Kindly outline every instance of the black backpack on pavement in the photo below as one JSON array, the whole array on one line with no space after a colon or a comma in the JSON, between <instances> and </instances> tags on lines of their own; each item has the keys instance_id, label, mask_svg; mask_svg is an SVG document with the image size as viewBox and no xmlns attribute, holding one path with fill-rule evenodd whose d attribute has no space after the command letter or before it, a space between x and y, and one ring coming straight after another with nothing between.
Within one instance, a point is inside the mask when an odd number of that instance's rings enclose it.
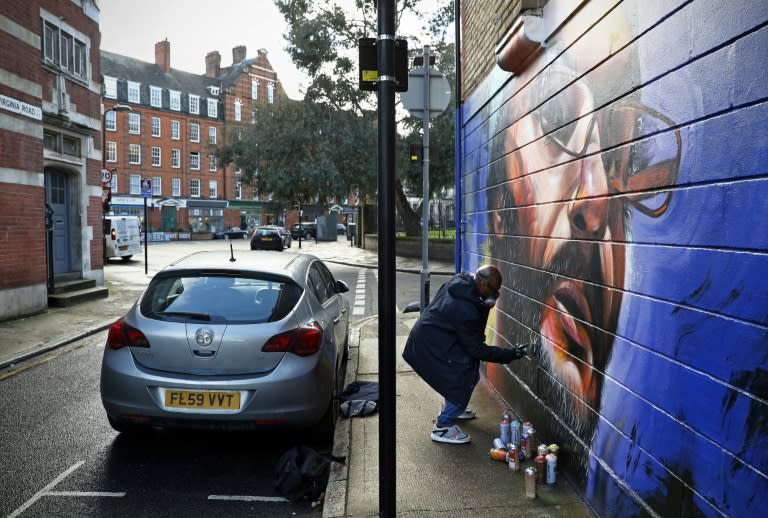
<instances>
[{"instance_id":1,"label":"black backpack on pavement","mask_svg":"<svg viewBox=\"0 0 768 518\"><path fill-rule=\"evenodd\" d=\"M346 459L326 453L321 453L307 446L294 446L282 455L275 466L275 488L276 492L290 501L295 502L306 500L313 502L319 500L327 485L331 462L337 462L344 463Z\"/></svg>"}]
</instances>

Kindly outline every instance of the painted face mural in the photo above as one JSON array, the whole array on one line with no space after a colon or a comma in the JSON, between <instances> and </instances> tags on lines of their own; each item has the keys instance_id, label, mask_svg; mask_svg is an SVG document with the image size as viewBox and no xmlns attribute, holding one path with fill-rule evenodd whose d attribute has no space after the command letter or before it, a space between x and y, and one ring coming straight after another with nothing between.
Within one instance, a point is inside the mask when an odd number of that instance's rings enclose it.
<instances>
[{"instance_id":1,"label":"painted face mural","mask_svg":"<svg viewBox=\"0 0 768 518\"><path fill-rule=\"evenodd\" d=\"M501 302L497 319L498 333L511 343L538 341L541 365L550 375L549 381L539 385L546 401L582 440L589 443L594 431L605 369L609 359L620 312L626 271L625 249L629 213L653 220L666 212L672 197L668 188L674 184L681 154L681 140L672 120L644 105L633 95L602 107L595 102L602 95L589 76L578 78L577 73L562 62L547 69L525 93L519 106L535 107L532 112L508 115L511 121L497 145L503 158L490 168L488 205L502 208L490 212L491 256L503 259L501 266L512 296ZM626 66L627 81L633 76L632 65L622 61L613 66Z\"/></svg>"}]
</instances>

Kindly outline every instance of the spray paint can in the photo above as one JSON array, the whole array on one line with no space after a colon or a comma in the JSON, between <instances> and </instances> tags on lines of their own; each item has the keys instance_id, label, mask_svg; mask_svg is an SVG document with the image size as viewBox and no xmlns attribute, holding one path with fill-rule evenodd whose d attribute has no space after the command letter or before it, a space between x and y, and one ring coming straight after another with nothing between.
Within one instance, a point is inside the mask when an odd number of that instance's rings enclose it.
<instances>
[{"instance_id":1,"label":"spray paint can","mask_svg":"<svg viewBox=\"0 0 768 518\"><path fill-rule=\"evenodd\" d=\"M536 473L537 469L533 467L529 467L525 469L524 476L524 494L526 498L532 499L536 499L536 479L537 475Z\"/></svg>"},{"instance_id":2,"label":"spray paint can","mask_svg":"<svg viewBox=\"0 0 768 518\"><path fill-rule=\"evenodd\" d=\"M556 484L556 478L557 456L552 453L546 454L546 484Z\"/></svg>"},{"instance_id":3,"label":"spray paint can","mask_svg":"<svg viewBox=\"0 0 768 518\"><path fill-rule=\"evenodd\" d=\"M530 421L526 421L521 424L521 431L522 433L526 433L530 431L533 427L532 423Z\"/></svg>"},{"instance_id":4,"label":"spray paint can","mask_svg":"<svg viewBox=\"0 0 768 518\"><path fill-rule=\"evenodd\" d=\"M519 448L519 459L522 463L527 457L526 454L528 442L529 438L527 433L522 433Z\"/></svg>"},{"instance_id":5,"label":"spray paint can","mask_svg":"<svg viewBox=\"0 0 768 518\"><path fill-rule=\"evenodd\" d=\"M507 458L508 470L516 472L520 470L520 461L518 455L518 450L516 445L510 442L507 449Z\"/></svg>"},{"instance_id":6,"label":"spray paint can","mask_svg":"<svg viewBox=\"0 0 768 518\"><path fill-rule=\"evenodd\" d=\"M500 438L505 445L509 443L511 439L511 431L510 427L511 417L509 413L506 411L501 415L500 426Z\"/></svg>"},{"instance_id":7,"label":"spray paint can","mask_svg":"<svg viewBox=\"0 0 768 518\"><path fill-rule=\"evenodd\" d=\"M506 449L506 446L502 439L497 437L493 441L493 447L497 449Z\"/></svg>"},{"instance_id":8,"label":"spray paint can","mask_svg":"<svg viewBox=\"0 0 768 518\"><path fill-rule=\"evenodd\" d=\"M537 455L534 460L537 471L537 484L544 484L546 479L546 457L548 450L546 445L539 445L537 452Z\"/></svg>"},{"instance_id":9,"label":"spray paint can","mask_svg":"<svg viewBox=\"0 0 768 518\"><path fill-rule=\"evenodd\" d=\"M528 438L525 449L527 459L528 458L533 458L537 451L536 444L536 439L535 430L531 428L528 433Z\"/></svg>"},{"instance_id":10,"label":"spray paint can","mask_svg":"<svg viewBox=\"0 0 768 518\"><path fill-rule=\"evenodd\" d=\"M510 423L511 435L511 442L516 445L520 445L521 438L522 432L522 425L519 420L515 419Z\"/></svg>"}]
</instances>

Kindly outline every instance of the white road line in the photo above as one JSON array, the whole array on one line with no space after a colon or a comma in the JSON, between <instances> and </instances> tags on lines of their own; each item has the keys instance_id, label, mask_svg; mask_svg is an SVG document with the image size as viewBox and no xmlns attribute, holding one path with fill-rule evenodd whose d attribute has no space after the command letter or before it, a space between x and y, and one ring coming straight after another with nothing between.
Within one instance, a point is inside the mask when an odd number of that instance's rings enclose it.
<instances>
[{"instance_id":1,"label":"white road line","mask_svg":"<svg viewBox=\"0 0 768 518\"><path fill-rule=\"evenodd\" d=\"M281 497L249 496L250 495L209 495L207 500L234 501L248 501L271 502L290 502L288 499Z\"/></svg>"},{"instance_id":2,"label":"white road line","mask_svg":"<svg viewBox=\"0 0 768 518\"><path fill-rule=\"evenodd\" d=\"M44 493L44 496L86 497L122 497L126 495L126 492L94 492L72 491L52 491Z\"/></svg>"},{"instance_id":3,"label":"white road line","mask_svg":"<svg viewBox=\"0 0 768 518\"><path fill-rule=\"evenodd\" d=\"M14 518L18 516L31 506L41 497L52 488L56 486L59 482L65 478L71 473L82 465L85 461L79 461L57 477L50 483L38 492L29 500L20 507L15 510L8 518Z\"/></svg>"},{"instance_id":4,"label":"white road line","mask_svg":"<svg viewBox=\"0 0 768 518\"><path fill-rule=\"evenodd\" d=\"M352 313L353 316L365 315L365 304L366 282L366 273L363 269L358 272L357 282L355 290L355 298Z\"/></svg>"}]
</instances>

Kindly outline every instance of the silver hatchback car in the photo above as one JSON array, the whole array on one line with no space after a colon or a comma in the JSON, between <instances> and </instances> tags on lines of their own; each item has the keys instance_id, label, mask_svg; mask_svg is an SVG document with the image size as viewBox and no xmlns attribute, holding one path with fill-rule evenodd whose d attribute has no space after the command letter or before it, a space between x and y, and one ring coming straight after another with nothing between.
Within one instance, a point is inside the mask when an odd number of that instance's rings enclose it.
<instances>
[{"instance_id":1,"label":"silver hatchback car","mask_svg":"<svg viewBox=\"0 0 768 518\"><path fill-rule=\"evenodd\" d=\"M199 252L178 260L157 273L133 307L110 327L102 363L100 395L110 423L117 431L138 431L153 427L252 429L281 427L312 428L319 434L332 434L338 407L335 397L341 387L349 337L349 303L342 294L350 290L343 281L336 280L323 262L311 255L253 252L238 254L223 252Z\"/></svg>"}]
</instances>

